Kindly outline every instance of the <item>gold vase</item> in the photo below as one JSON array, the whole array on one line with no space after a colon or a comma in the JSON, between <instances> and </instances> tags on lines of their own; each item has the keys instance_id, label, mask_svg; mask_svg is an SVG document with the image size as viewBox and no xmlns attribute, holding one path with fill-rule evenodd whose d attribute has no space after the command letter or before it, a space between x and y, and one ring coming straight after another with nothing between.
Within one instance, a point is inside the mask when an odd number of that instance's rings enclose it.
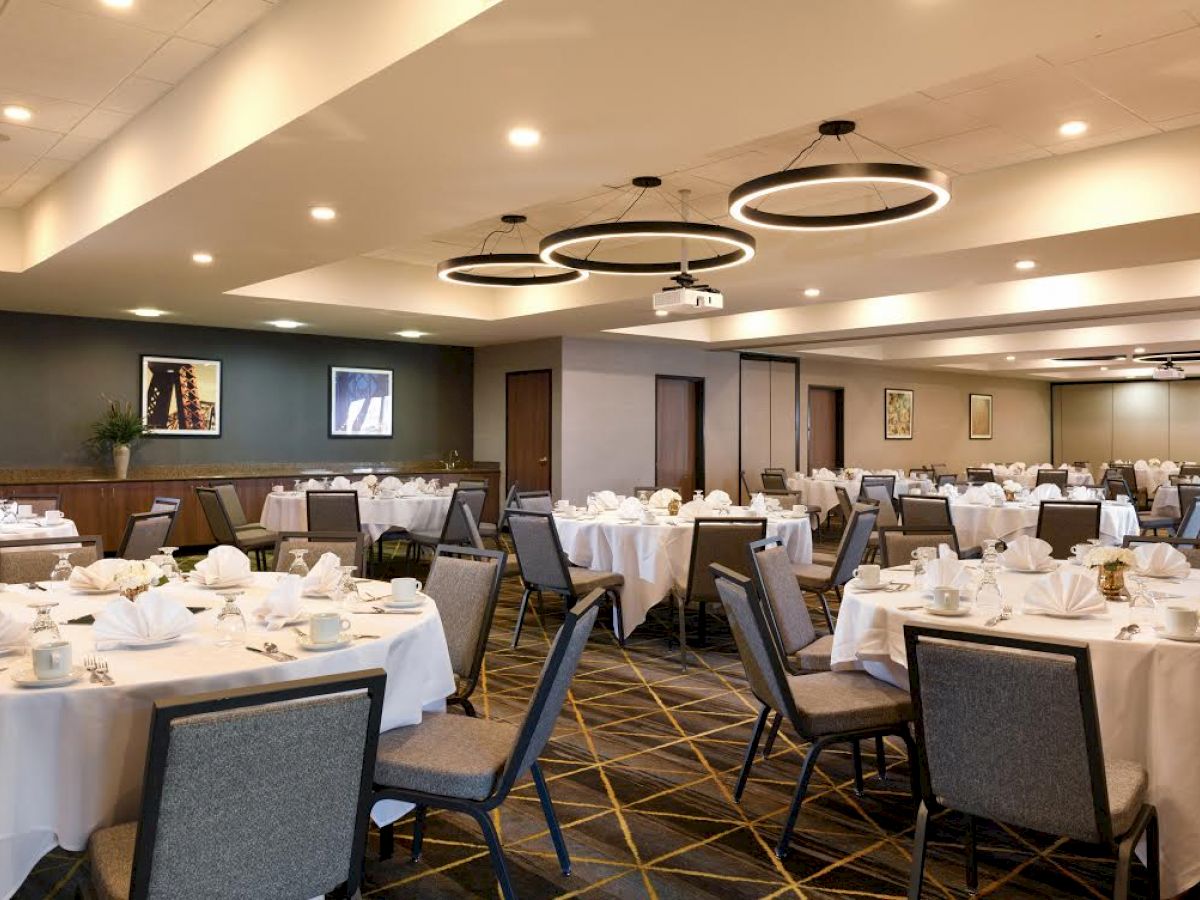
<instances>
[{"instance_id":1,"label":"gold vase","mask_svg":"<svg viewBox=\"0 0 1200 900\"><path fill-rule=\"evenodd\" d=\"M131 602L136 600L136 598L149 589L150 585L148 583L120 589L120 594Z\"/></svg>"},{"instance_id":2,"label":"gold vase","mask_svg":"<svg viewBox=\"0 0 1200 900\"><path fill-rule=\"evenodd\" d=\"M1107 601L1121 601L1125 600L1124 591L1124 573L1125 567L1121 565L1115 566L1100 566L1098 573L1098 588Z\"/></svg>"},{"instance_id":3,"label":"gold vase","mask_svg":"<svg viewBox=\"0 0 1200 900\"><path fill-rule=\"evenodd\" d=\"M671 498L668 505L668 513L670 516L674 516L678 514L680 507L680 501Z\"/></svg>"}]
</instances>

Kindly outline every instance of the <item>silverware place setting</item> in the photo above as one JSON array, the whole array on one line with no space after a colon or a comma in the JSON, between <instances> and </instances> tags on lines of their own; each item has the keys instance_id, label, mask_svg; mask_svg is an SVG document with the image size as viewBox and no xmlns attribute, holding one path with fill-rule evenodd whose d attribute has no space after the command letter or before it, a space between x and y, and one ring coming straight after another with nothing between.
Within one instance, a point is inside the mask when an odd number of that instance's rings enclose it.
<instances>
[{"instance_id":1,"label":"silverware place setting","mask_svg":"<svg viewBox=\"0 0 1200 900\"><path fill-rule=\"evenodd\" d=\"M1115 637L1116 641L1131 641L1135 635L1140 632L1140 626L1136 624L1130 624L1121 628Z\"/></svg>"},{"instance_id":2,"label":"silverware place setting","mask_svg":"<svg viewBox=\"0 0 1200 900\"><path fill-rule=\"evenodd\" d=\"M109 663L103 658L90 655L85 657L83 663L84 667L90 674L90 680L94 683L98 683L108 685L112 685L116 683L109 674Z\"/></svg>"},{"instance_id":3,"label":"silverware place setting","mask_svg":"<svg viewBox=\"0 0 1200 900\"><path fill-rule=\"evenodd\" d=\"M984 624L985 627L993 627L997 625L1002 621L1006 621L1012 618L1012 610L1011 606L1004 606L999 614L987 620Z\"/></svg>"},{"instance_id":4,"label":"silverware place setting","mask_svg":"<svg viewBox=\"0 0 1200 900\"><path fill-rule=\"evenodd\" d=\"M278 662L292 661L298 658L283 651L276 644L268 641L263 644L262 648L257 647L250 645L245 646L247 650L266 656Z\"/></svg>"}]
</instances>

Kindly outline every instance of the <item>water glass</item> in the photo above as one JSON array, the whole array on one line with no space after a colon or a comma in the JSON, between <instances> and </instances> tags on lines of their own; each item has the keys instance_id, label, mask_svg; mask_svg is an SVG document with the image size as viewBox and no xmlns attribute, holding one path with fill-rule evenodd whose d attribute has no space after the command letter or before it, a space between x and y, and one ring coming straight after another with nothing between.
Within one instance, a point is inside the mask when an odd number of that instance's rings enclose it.
<instances>
[{"instance_id":1,"label":"water glass","mask_svg":"<svg viewBox=\"0 0 1200 900\"><path fill-rule=\"evenodd\" d=\"M309 574L310 570L305 558L308 551L305 549L294 549L290 551L293 558L287 570L287 574L305 577Z\"/></svg>"},{"instance_id":2,"label":"water glass","mask_svg":"<svg viewBox=\"0 0 1200 900\"><path fill-rule=\"evenodd\" d=\"M362 598L358 591L355 575L356 567L351 565L340 565L338 569L340 576L333 599L339 601L344 607L356 601L362 602Z\"/></svg>"},{"instance_id":3,"label":"water glass","mask_svg":"<svg viewBox=\"0 0 1200 900\"><path fill-rule=\"evenodd\" d=\"M167 580L172 583L180 581L182 577L179 567L174 555L178 548L167 546L158 548L158 551L162 558L157 562Z\"/></svg>"},{"instance_id":4,"label":"water glass","mask_svg":"<svg viewBox=\"0 0 1200 900\"><path fill-rule=\"evenodd\" d=\"M50 574L50 580L52 589L63 591L67 589L69 580L73 571L73 567L70 561L71 551L56 551L58 558Z\"/></svg>"},{"instance_id":5,"label":"water glass","mask_svg":"<svg viewBox=\"0 0 1200 900\"><path fill-rule=\"evenodd\" d=\"M241 592L231 591L218 594L224 601L224 605L217 615L216 623L217 641L217 646L227 647L233 645L242 639L247 627L245 617L236 602L242 596Z\"/></svg>"}]
</instances>

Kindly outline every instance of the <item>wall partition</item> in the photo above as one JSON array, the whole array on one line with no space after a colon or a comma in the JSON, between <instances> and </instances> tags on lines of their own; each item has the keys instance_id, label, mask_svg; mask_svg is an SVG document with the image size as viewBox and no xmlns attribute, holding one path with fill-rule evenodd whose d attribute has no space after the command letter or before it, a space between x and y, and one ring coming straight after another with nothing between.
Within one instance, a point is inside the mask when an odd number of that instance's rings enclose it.
<instances>
[{"instance_id":1,"label":"wall partition","mask_svg":"<svg viewBox=\"0 0 1200 900\"><path fill-rule=\"evenodd\" d=\"M799 415L797 402L799 378L798 360L744 354L740 361L740 468L745 474L751 490L761 489L761 471L766 468L782 468L790 474L798 468Z\"/></svg>"},{"instance_id":2,"label":"wall partition","mask_svg":"<svg viewBox=\"0 0 1200 900\"><path fill-rule=\"evenodd\" d=\"M1200 459L1200 379L1172 382L1141 381L1064 384L1052 386L1053 452L1055 462L1089 461L1095 467L1110 459L1169 458L1178 461Z\"/></svg>"}]
</instances>

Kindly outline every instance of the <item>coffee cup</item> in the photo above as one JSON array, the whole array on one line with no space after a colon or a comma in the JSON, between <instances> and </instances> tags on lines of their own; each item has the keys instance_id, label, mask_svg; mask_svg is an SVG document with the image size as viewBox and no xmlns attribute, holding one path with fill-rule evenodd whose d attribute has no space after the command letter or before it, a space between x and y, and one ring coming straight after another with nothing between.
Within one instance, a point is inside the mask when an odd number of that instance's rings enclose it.
<instances>
[{"instance_id":1,"label":"coffee cup","mask_svg":"<svg viewBox=\"0 0 1200 900\"><path fill-rule=\"evenodd\" d=\"M931 594L933 608L943 611L951 612L959 610L961 595L959 588L950 586L937 586L932 589Z\"/></svg>"},{"instance_id":2,"label":"coffee cup","mask_svg":"<svg viewBox=\"0 0 1200 900\"><path fill-rule=\"evenodd\" d=\"M802 519L808 516L808 510L806 505L800 504L794 504L791 509L792 517Z\"/></svg>"},{"instance_id":3,"label":"coffee cup","mask_svg":"<svg viewBox=\"0 0 1200 900\"><path fill-rule=\"evenodd\" d=\"M62 510L54 509L45 511L44 516L44 520L49 523L56 522L61 522L64 518L64 514Z\"/></svg>"},{"instance_id":4,"label":"coffee cup","mask_svg":"<svg viewBox=\"0 0 1200 900\"><path fill-rule=\"evenodd\" d=\"M392 580L392 595L394 600L408 602L414 600L423 587L422 582L417 579L410 577L396 578Z\"/></svg>"},{"instance_id":5,"label":"coffee cup","mask_svg":"<svg viewBox=\"0 0 1200 900\"><path fill-rule=\"evenodd\" d=\"M348 631L352 626L350 620L335 612L319 612L311 615L309 619L309 631L311 644L326 644L338 642L342 637L343 633Z\"/></svg>"},{"instance_id":6,"label":"coffee cup","mask_svg":"<svg viewBox=\"0 0 1200 900\"><path fill-rule=\"evenodd\" d=\"M1164 627L1168 635L1174 637L1192 637L1196 634L1197 628L1200 623L1200 613L1195 608L1181 605L1170 605L1165 608L1163 612Z\"/></svg>"},{"instance_id":7,"label":"coffee cup","mask_svg":"<svg viewBox=\"0 0 1200 900\"><path fill-rule=\"evenodd\" d=\"M865 587L874 587L879 585L881 577L881 569L879 565L875 564L863 564L854 570L854 577Z\"/></svg>"},{"instance_id":8,"label":"coffee cup","mask_svg":"<svg viewBox=\"0 0 1200 900\"><path fill-rule=\"evenodd\" d=\"M59 640L35 646L31 651L32 664L35 677L40 680L49 680L62 678L70 673L72 662L72 649L70 643L64 640Z\"/></svg>"},{"instance_id":9,"label":"coffee cup","mask_svg":"<svg viewBox=\"0 0 1200 900\"><path fill-rule=\"evenodd\" d=\"M280 484L272 485L272 493L284 493L284 485Z\"/></svg>"},{"instance_id":10,"label":"coffee cup","mask_svg":"<svg viewBox=\"0 0 1200 900\"><path fill-rule=\"evenodd\" d=\"M653 510L649 508L643 510L641 517L641 521L643 524L650 525L657 523L657 517Z\"/></svg>"}]
</instances>

